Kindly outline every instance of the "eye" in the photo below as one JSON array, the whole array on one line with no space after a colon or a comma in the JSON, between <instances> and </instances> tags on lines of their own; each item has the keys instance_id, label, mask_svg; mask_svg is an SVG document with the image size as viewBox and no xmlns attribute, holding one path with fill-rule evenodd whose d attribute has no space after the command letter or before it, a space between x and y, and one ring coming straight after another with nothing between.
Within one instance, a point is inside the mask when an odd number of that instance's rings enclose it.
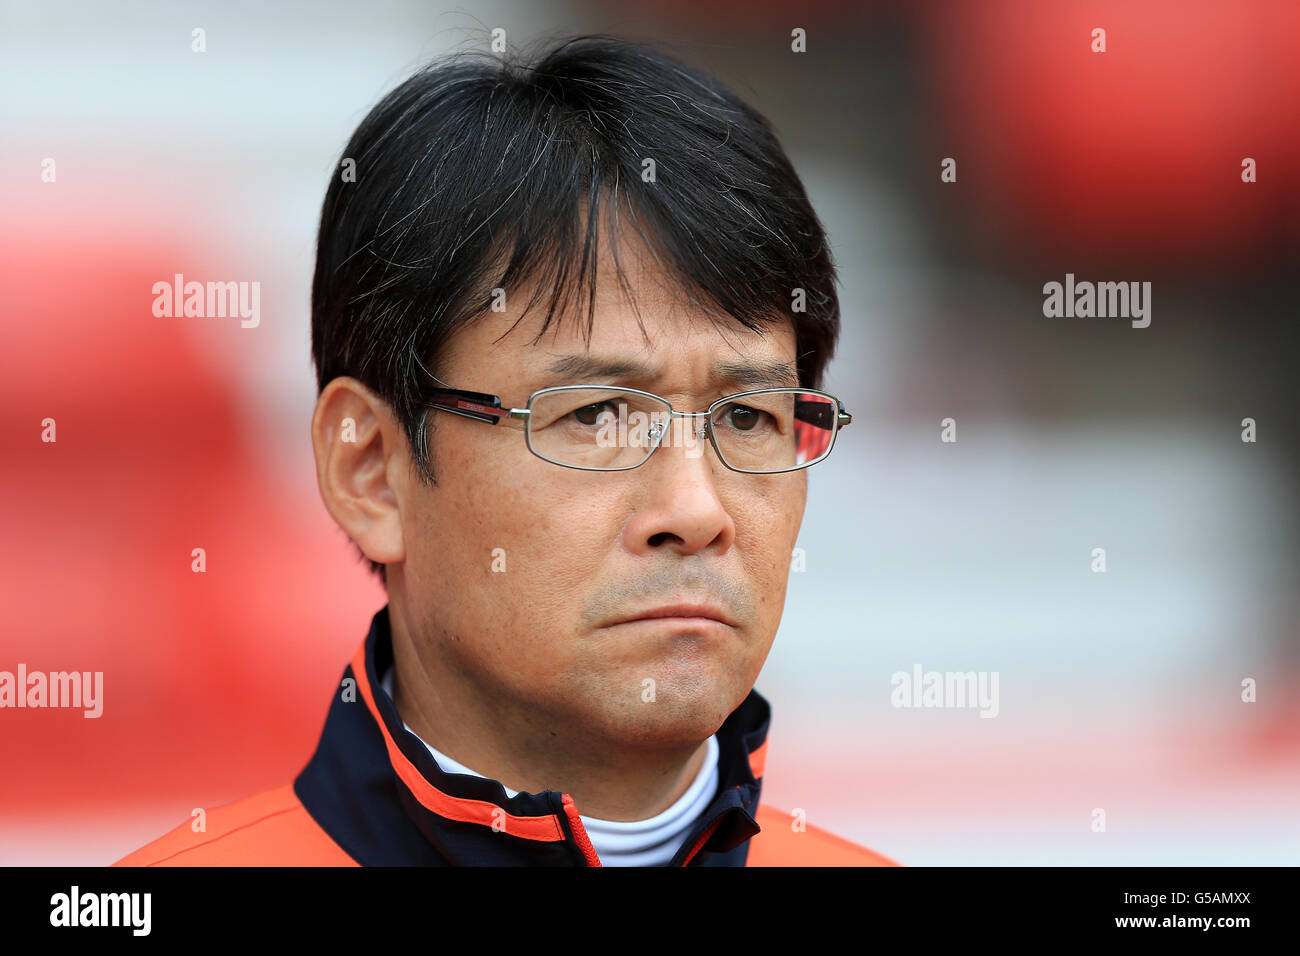
<instances>
[{"instance_id":1,"label":"eye","mask_svg":"<svg viewBox=\"0 0 1300 956\"><path fill-rule=\"evenodd\" d=\"M751 431L761 423L764 412L742 405L732 405L724 412L728 419L727 424L739 431Z\"/></svg>"},{"instance_id":2,"label":"eye","mask_svg":"<svg viewBox=\"0 0 1300 956\"><path fill-rule=\"evenodd\" d=\"M572 412L579 423L588 426L596 425L601 423L601 410L607 407L612 406L613 402L605 401L584 406Z\"/></svg>"}]
</instances>

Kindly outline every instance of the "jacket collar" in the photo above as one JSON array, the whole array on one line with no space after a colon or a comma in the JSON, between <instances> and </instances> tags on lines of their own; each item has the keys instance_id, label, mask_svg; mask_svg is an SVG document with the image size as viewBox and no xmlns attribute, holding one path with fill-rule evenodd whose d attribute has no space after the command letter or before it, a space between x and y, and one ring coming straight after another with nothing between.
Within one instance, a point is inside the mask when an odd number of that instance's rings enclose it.
<instances>
[{"instance_id":1,"label":"jacket collar","mask_svg":"<svg viewBox=\"0 0 1300 956\"><path fill-rule=\"evenodd\" d=\"M600 865L569 794L550 791L507 796L499 781L443 772L418 737L406 730L379 678L394 663L387 606L374 615L370 631L343 674L340 690L334 695L315 754L293 783L296 794L316 821L339 846L362 865ZM719 789L669 866L745 866L749 839L761 830L756 822L770 718L770 704L754 689L719 728Z\"/></svg>"}]
</instances>

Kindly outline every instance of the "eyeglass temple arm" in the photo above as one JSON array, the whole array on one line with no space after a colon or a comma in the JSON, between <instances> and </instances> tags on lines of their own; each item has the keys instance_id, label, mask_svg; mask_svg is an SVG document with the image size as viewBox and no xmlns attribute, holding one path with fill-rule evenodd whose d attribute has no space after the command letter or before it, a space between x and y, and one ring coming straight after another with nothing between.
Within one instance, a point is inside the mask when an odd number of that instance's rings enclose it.
<instances>
[{"instance_id":1,"label":"eyeglass temple arm","mask_svg":"<svg viewBox=\"0 0 1300 956\"><path fill-rule=\"evenodd\" d=\"M495 424L512 415L512 410L501 406L500 397L493 395L461 390L436 389L426 391L426 405L479 421Z\"/></svg>"},{"instance_id":2,"label":"eyeglass temple arm","mask_svg":"<svg viewBox=\"0 0 1300 956\"><path fill-rule=\"evenodd\" d=\"M830 417L832 406L829 402L819 401L796 401L796 418L822 428L829 428L831 424ZM853 416L841 407L836 416L836 429L851 423Z\"/></svg>"}]
</instances>

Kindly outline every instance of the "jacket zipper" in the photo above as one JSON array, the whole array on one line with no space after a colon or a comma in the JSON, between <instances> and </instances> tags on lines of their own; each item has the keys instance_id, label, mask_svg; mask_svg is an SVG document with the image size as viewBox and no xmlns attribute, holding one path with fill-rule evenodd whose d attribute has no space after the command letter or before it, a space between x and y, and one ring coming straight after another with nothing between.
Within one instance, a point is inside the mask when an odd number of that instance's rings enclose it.
<instances>
[{"instance_id":1,"label":"jacket zipper","mask_svg":"<svg viewBox=\"0 0 1300 956\"><path fill-rule=\"evenodd\" d=\"M574 839L583 854L588 866L598 867L602 865L581 821L575 802L569 793L563 793L562 804L574 835ZM722 822L723 816L719 815L697 839L680 866L686 867Z\"/></svg>"},{"instance_id":2,"label":"jacket zipper","mask_svg":"<svg viewBox=\"0 0 1300 956\"><path fill-rule=\"evenodd\" d=\"M576 842L585 859L588 866L598 867L602 865L581 821L576 805L570 794L562 793L562 804L569 821Z\"/></svg>"}]
</instances>

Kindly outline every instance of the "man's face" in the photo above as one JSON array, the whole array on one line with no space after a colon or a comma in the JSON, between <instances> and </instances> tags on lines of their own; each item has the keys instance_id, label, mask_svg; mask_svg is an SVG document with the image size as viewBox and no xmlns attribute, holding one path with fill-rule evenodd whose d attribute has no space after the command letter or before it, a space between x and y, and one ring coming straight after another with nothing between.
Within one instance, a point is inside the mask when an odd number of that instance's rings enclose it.
<instances>
[{"instance_id":1,"label":"man's face","mask_svg":"<svg viewBox=\"0 0 1300 956\"><path fill-rule=\"evenodd\" d=\"M412 486L401 517L406 557L401 573L408 615L422 656L438 655L485 700L507 700L536 716L537 726L561 725L628 746L678 746L702 740L717 729L752 688L769 651L782 614L790 562L806 501L806 471L757 476L729 471L708 444L684 445L680 418L645 465L623 472L594 472L561 467L530 454L518 419L493 426L434 410L429 416L435 486ZM589 348L582 335L583 317L566 316L533 345L545 310L536 308L510 333L533 289L507 290L506 307L459 333L449 347L440 378L452 387L499 395L507 407L525 407L531 391L555 385L613 384L653 391L679 411L701 411L721 396L759 386L711 381L714 365L739 362L796 364L795 336L788 319L758 334L730 321L723 330L673 298L671 282L658 272L643 271L620 254L650 342L620 291L608 256L601 260L596 315ZM657 376L578 377L552 374L547 368L565 356L635 361L653 366ZM735 626L668 619L616 622L681 602L708 604L722 610Z\"/></svg>"}]
</instances>

